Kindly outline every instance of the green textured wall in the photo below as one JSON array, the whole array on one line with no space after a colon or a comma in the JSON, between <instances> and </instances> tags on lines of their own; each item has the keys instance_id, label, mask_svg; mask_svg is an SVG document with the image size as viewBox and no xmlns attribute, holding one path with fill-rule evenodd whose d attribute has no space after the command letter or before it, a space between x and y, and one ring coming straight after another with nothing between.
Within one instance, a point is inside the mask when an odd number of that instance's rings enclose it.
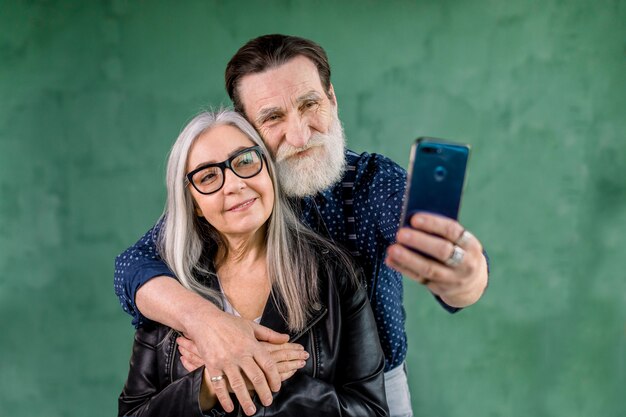
<instances>
[{"instance_id":1,"label":"green textured wall","mask_svg":"<svg viewBox=\"0 0 626 417\"><path fill-rule=\"evenodd\" d=\"M0 414L4 416L108 416L116 414L116 399L125 378L132 337L130 322L118 306L112 287L113 258L151 225L162 210L164 161L170 145L185 121L200 108L227 102L222 85L223 67L237 48L250 37L273 32L297 34L317 40L327 49L333 66L333 79L351 148L382 153L406 166L410 141L420 134L471 142L474 150L462 216L464 224L482 239L492 258L491 285L479 304L453 317L446 314L420 286L407 282L405 293L410 343L408 361L416 416L626 416L626 134L626 1L374 1L188 2L106 1L0 1Z\"/></svg>"}]
</instances>

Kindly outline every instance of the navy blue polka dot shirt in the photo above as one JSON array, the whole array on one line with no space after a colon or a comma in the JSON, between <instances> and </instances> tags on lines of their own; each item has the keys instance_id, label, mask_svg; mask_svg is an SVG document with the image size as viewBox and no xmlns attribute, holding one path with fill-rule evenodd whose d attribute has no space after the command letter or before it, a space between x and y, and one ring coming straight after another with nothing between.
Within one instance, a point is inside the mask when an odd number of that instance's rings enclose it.
<instances>
[{"instance_id":1,"label":"navy blue polka dot shirt","mask_svg":"<svg viewBox=\"0 0 626 417\"><path fill-rule=\"evenodd\" d=\"M385 371L395 368L406 359L407 339L405 329L405 312L403 306L403 286L401 274L385 265L386 248L394 242L401 215L407 173L394 162L382 155L345 151L348 167L343 181L312 198L305 198L302 203L303 220L311 227L347 248L356 256L356 263L362 268L386 361ZM124 310L133 317L133 324L138 327L147 320L138 310L134 302L136 290L144 283L155 276L165 275L174 277L172 273L158 256L156 248L156 237L160 226L158 223L136 243L116 258L114 283L115 291ZM450 313L457 310L438 300ZM345 187L351 187L350 193L346 193Z\"/></svg>"}]
</instances>

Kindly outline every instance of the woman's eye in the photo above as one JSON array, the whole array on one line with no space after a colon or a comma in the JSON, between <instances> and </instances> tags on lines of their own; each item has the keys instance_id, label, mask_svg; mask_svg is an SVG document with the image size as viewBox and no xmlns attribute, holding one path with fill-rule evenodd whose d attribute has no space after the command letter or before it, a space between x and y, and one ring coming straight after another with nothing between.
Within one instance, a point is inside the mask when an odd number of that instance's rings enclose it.
<instances>
[{"instance_id":1,"label":"woman's eye","mask_svg":"<svg viewBox=\"0 0 626 417\"><path fill-rule=\"evenodd\" d=\"M207 184L212 182L216 180L217 176L214 172L208 172L210 173L206 173L201 176L200 181L201 184Z\"/></svg>"},{"instance_id":2,"label":"woman's eye","mask_svg":"<svg viewBox=\"0 0 626 417\"><path fill-rule=\"evenodd\" d=\"M253 157L251 153L246 153L238 158L236 162L236 166L239 167L243 166L248 165L254 162Z\"/></svg>"}]
</instances>

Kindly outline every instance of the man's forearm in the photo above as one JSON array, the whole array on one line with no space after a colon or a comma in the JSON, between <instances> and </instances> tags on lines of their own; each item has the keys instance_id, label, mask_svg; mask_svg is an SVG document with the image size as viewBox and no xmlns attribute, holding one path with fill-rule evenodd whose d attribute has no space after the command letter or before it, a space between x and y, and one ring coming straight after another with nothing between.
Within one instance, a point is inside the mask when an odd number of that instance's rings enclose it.
<instances>
[{"instance_id":1,"label":"man's forearm","mask_svg":"<svg viewBox=\"0 0 626 417\"><path fill-rule=\"evenodd\" d=\"M138 308L144 316L154 321L164 324L185 334L190 334L192 325L198 325L198 319L200 315L204 314L208 317L221 311L214 304L195 293L185 288L176 280L166 276L152 278L138 289L135 301Z\"/></svg>"}]
</instances>

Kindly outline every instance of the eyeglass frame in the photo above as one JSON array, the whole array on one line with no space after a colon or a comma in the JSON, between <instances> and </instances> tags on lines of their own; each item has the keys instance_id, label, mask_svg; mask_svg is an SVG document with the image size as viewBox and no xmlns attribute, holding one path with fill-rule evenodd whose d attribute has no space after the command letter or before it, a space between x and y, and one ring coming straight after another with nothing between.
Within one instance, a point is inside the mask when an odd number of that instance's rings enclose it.
<instances>
[{"instance_id":1,"label":"eyeglass frame","mask_svg":"<svg viewBox=\"0 0 626 417\"><path fill-rule=\"evenodd\" d=\"M186 174L185 179L185 185L191 184L195 190L204 195L211 195L221 190L225 183L225 169L228 168L238 177L244 179L252 178L260 173L263 169L263 160L267 164L265 153L259 145L254 146L242 149L229 157L227 160L217 163L209 163L201 166ZM211 167L217 167L221 169L223 181L219 188L213 191L207 193L200 190L193 181L193 176L198 172ZM246 177L238 174L231 166L231 161L241 155L250 151L254 151L259 155L261 163L259 170L254 174Z\"/></svg>"}]
</instances>

